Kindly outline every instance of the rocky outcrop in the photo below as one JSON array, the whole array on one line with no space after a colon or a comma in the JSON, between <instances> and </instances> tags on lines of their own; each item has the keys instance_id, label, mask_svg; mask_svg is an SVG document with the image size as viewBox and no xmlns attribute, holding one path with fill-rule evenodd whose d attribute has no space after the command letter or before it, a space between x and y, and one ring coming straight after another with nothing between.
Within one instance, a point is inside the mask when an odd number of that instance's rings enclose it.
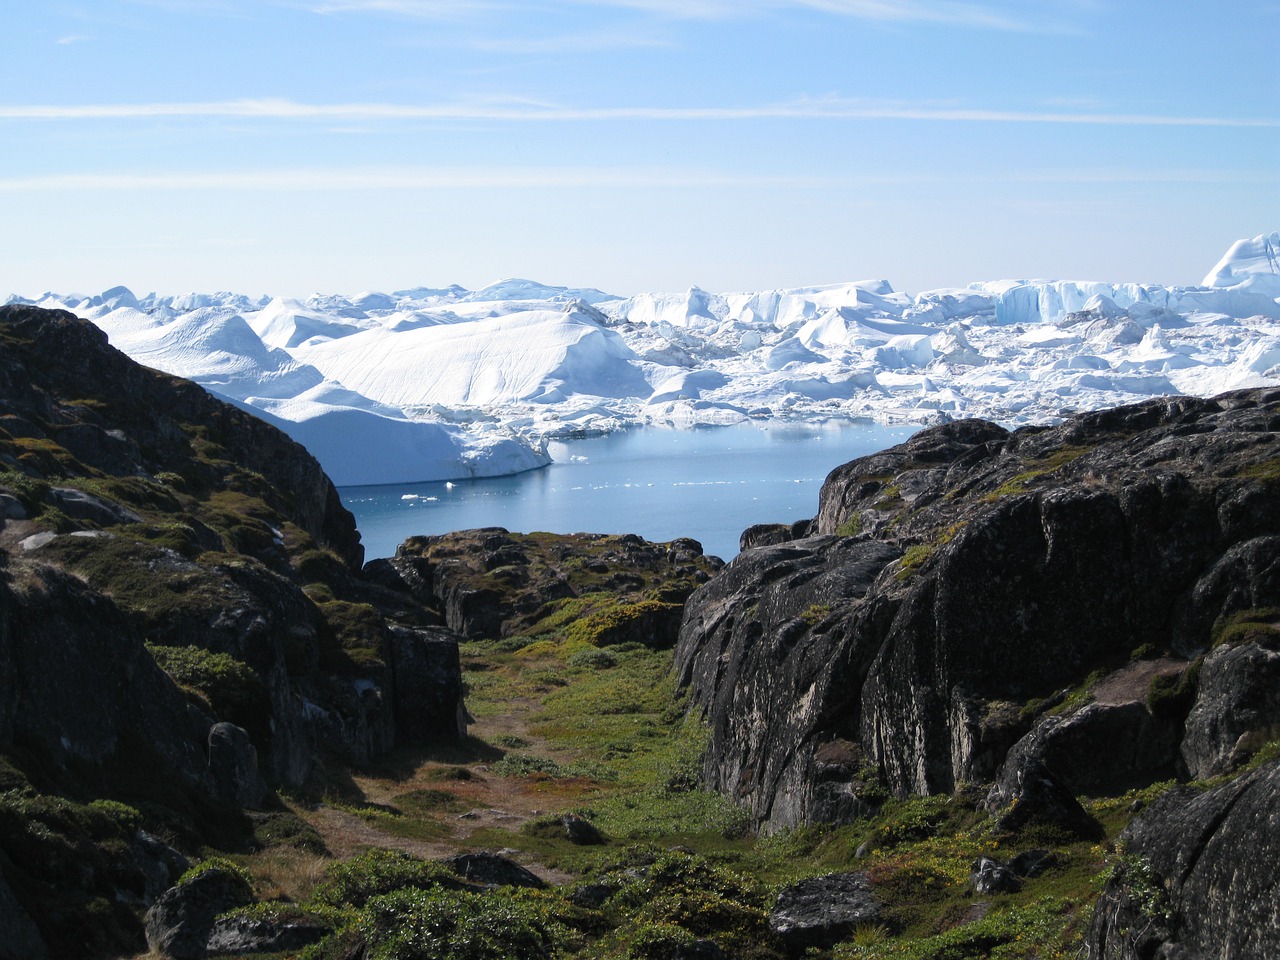
<instances>
[{"instance_id":1,"label":"rocky outcrop","mask_svg":"<svg viewBox=\"0 0 1280 960\"><path fill-rule=\"evenodd\" d=\"M1067 703L1067 715L1090 702L1087 681L1125 667L1135 650L1156 650L1182 666L1211 646L1216 628L1241 612L1280 604L1280 392L1261 390L1202 400L1181 397L1074 417L1057 427L1007 431L993 424L966 420L923 431L901 446L836 468L823 486L815 535L745 551L688 602L676 656L680 678L713 728L704 768L709 783L748 804L759 823L774 827L850 816L849 777L816 759L829 743L850 742L894 794L949 792L960 782L994 780L1010 748L1037 725L1040 759L1078 790L1119 791L1130 781L1174 770L1186 711L1157 717L1141 689L1127 699L1046 723L1042 704ZM1134 755L1094 773L1070 761L1099 736L1137 737Z\"/></svg>"},{"instance_id":2,"label":"rocky outcrop","mask_svg":"<svg viewBox=\"0 0 1280 960\"><path fill-rule=\"evenodd\" d=\"M638 615L614 626L616 636L596 638L597 643L637 641L653 646L673 646L678 635L683 601L701 584L706 582L724 565L716 558L705 556L698 541L683 538L667 543L652 543L634 535L514 533L497 526L428 537L411 537L398 547L395 558L370 562L366 575L387 588L409 595L422 604L439 608L448 627L470 638L518 635L547 614L552 603L595 593L607 594L620 604L634 606Z\"/></svg>"},{"instance_id":3,"label":"rocky outcrop","mask_svg":"<svg viewBox=\"0 0 1280 960\"><path fill-rule=\"evenodd\" d=\"M1094 960L1138 960L1144 958L1272 957L1280 954L1280 891L1274 867L1280 860L1280 762L1274 761L1213 790L1175 787L1140 815L1121 836L1125 857L1108 882L1098 902L1088 940L1088 956Z\"/></svg>"},{"instance_id":4,"label":"rocky outcrop","mask_svg":"<svg viewBox=\"0 0 1280 960\"><path fill-rule=\"evenodd\" d=\"M250 903L253 893L246 879L228 868L211 865L166 891L147 913L145 923L147 944L154 953L170 960L203 960L207 952L206 947L218 915Z\"/></svg>"},{"instance_id":5,"label":"rocky outcrop","mask_svg":"<svg viewBox=\"0 0 1280 960\"><path fill-rule=\"evenodd\" d=\"M0 745L19 743L36 750L68 778L96 770L100 790L104 781L126 786L145 771L154 781L171 780L187 791L203 789L207 764L204 747L213 720L194 707L156 664L124 616L111 603L70 576L52 568L39 566L0 571Z\"/></svg>"},{"instance_id":6,"label":"rocky outcrop","mask_svg":"<svg viewBox=\"0 0 1280 960\"><path fill-rule=\"evenodd\" d=\"M1249 758L1257 747L1280 736L1280 635L1264 634L1263 642L1230 643L1221 645L1209 653L1199 671L1197 699L1187 718L1181 746L1181 756L1188 775L1197 780L1227 773Z\"/></svg>"},{"instance_id":7,"label":"rocky outcrop","mask_svg":"<svg viewBox=\"0 0 1280 960\"><path fill-rule=\"evenodd\" d=\"M866 875L861 873L838 873L803 880L781 889L769 917L770 928L791 951L798 953L812 947L825 949L845 938L859 926L873 923L879 919L882 907Z\"/></svg>"},{"instance_id":8,"label":"rocky outcrop","mask_svg":"<svg viewBox=\"0 0 1280 960\"><path fill-rule=\"evenodd\" d=\"M389 659L393 676L393 688L395 695L395 720L399 738L406 742L426 742L448 736L460 738L466 735L468 716L465 709L457 636L450 631L430 628L394 627L391 631Z\"/></svg>"},{"instance_id":9,"label":"rocky outcrop","mask_svg":"<svg viewBox=\"0 0 1280 960\"><path fill-rule=\"evenodd\" d=\"M50 759L76 778L100 781L116 748L137 755L140 742L189 782L204 782L211 796L244 807L267 803L268 792L253 767L271 784L300 785L311 775L318 752L362 763L395 744L398 718L412 741L459 736L462 688L453 637L439 634L429 670L395 669L387 618L415 625L441 618L402 595L384 609L375 605L389 593L359 579L362 551L354 522L314 459L284 434L190 383L142 368L108 345L101 330L69 314L26 307L0 307L0 488L3 492L0 551L9 558L10 589L0 600L0 615L13 610L4 644L16 668L0 676L0 752L22 736L45 745ZM245 730L248 742L209 733L218 720ZM33 694L21 684L51 687Z\"/></svg>"},{"instance_id":10,"label":"rocky outcrop","mask_svg":"<svg viewBox=\"0 0 1280 960\"><path fill-rule=\"evenodd\" d=\"M47 947L35 924L14 895L4 876L0 872L0 931L4 932L0 939L0 960L44 960L48 955Z\"/></svg>"},{"instance_id":11,"label":"rocky outcrop","mask_svg":"<svg viewBox=\"0 0 1280 960\"><path fill-rule=\"evenodd\" d=\"M65 312L18 305L1 306L0 396L5 400L7 428L21 424L19 436L56 442L80 465L118 476L153 475L167 471L190 473L195 443L198 467L191 481L220 486L234 471L254 472L264 481L259 490L270 506L356 567L364 555L353 520L318 463L299 444L257 418L213 397L194 383L146 369L108 345L106 334L90 323ZM26 451L39 462L38 444Z\"/></svg>"}]
</instances>

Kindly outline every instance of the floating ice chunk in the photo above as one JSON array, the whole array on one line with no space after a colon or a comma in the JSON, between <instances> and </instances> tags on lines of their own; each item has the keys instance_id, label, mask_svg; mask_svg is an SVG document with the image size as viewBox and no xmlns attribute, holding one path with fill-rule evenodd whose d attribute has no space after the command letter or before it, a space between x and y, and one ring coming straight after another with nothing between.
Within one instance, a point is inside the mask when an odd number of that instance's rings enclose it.
<instances>
[{"instance_id":1,"label":"floating ice chunk","mask_svg":"<svg viewBox=\"0 0 1280 960\"><path fill-rule=\"evenodd\" d=\"M683 371L661 382L646 401L649 405L683 399L695 400L699 399L703 390L714 390L729 383L729 378L721 372L705 369L693 371Z\"/></svg>"},{"instance_id":2,"label":"floating ice chunk","mask_svg":"<svg viewBox=\"0 0 1280 960\"><path fill-rule=\"evenodd\" d=\"M1110 365L1106 360L1096 356L1085 354L1079 354L1074 356L1062 358L1054 362L1050 367L1054 370L1110 370Z\"/></svg>"},{"instance_id":3,"label":"floating ice chunk","mask_svg":"<svg viewBox=\"0 0 1280 960\"><path fill-rule=\"evenodd\" d=\"M805 363L823 362L825 358L809 349L796 338L787 338L777 345L769 353L764 366L769 370L777 371L794 362Z\"/></svg>"},{"instance_id":4,"label":"floating ice chunk","mask_svg":"<svg viewBox=\"0 0 1280 960\"><path fill-rule=\"evenodd\" d=\"M871 351L870 360L888 369L897 369L909 367L924 367L934 359L934 351L927 334L892 337L886 344Z\"/></svg>"},{"instance_id":5,"label":"floating ice chunk","mask_svg":"<svg viewBox=\"0 0 1280 960\"><path fill-rule=\"evenodd\" d=\"M1205 287L1218 288L1245 286L1254 292L1271 297L1280 297L1280 232L1237 241L1206 276L1201 285Z\"/></svg>"}]
</instances>

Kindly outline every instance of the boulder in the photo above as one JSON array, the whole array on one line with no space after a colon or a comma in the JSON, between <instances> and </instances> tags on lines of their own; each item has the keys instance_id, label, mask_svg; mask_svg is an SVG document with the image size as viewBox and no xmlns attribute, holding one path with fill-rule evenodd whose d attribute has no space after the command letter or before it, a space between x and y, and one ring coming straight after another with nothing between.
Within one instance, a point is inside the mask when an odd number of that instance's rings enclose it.
<instances>
[{"instance_id":1,"label":"boulder","mask_svg":"<svg viewBox=\"0 0 1280 960\"><path fill-rule=\"evenodd\" d=\"M144 877L142 896L144 906L149 907L183 875L191 866L190 861L179 851L159 838L142 830L137 830L131 844L134 862Z\"/></svg>"},{"instance_id":2,"label":"boulder","mask_svg":"<svg viewBox=\"0 0 1280 960\"><path fill-rule=\"evenodd\" d=\"M466 712L458 646L458 635L447 629L394 626L390 630L389 657L394 695L396 736L401 743L419 743L457 739L466 736L468 717Z\"/></svg>"},{"instance_id":3,"label":"boulder","mask_svg":"<svg viewBox=\"0 0 1280 960\"><path fill-rule=\"evenodd\" d=\"M813 946L824 950L844 938L860 925L878 920L882 908L865 873L838 873L800 881L781 890L770 914L770 927L790 949L800 951Z\"/></svg>"},{"instance_id":4,"label":"boulder","mask_svg":"<svg viewBox=\"0 0 1280 960\"><path fill-rule=\"evenodd\" d=\"M15 896L2 872L0 872L0 930L3 934L0 938L0 960L44 960L48 955L47 947L37 927Z\"/></svg>"},{"instance_id":5,"label":"boulder","mask_svg":"<svg viewBox=\"0 0 1280 960\"><path fill-rule=\"evenodd\" d=\"M211 793L221 801L244 809L261 810L271 793L258 768L257 753L244 729L228 722L220 722L211 726L208 737L208 777Z\"/></svg>"},{"instance_id":6,"label":"boulder","mask_svg":"<svg viewBox=\"0 0 1280 960\"><path fill-rule=\"evenodd\" d=\"M312 917L300 915L296 917L264 915L233 914L216 919L206 945L209 954L249 954L297 951L320 941L333 932L333 926Z\"/></svg>"},{"instance_id":7,"label":"boulder","mask_svg":"<svg viewBox=\"0 0 1280 960\"><path fill-rule=\"evenodd\" d=\"M1174 718L1154 716L1144 702L1109 704L1094 702L1072 712L1044 718L1012 748L1011 754L1033 754L1059 779L1067 790L1076 795L1114 796L1158 780L1171 779L1174 775L1178 749L1179 726Z\"/></svg>"},{"instance_id":8,"label":"boulder","mask_svg":"<svg viewBox=\"0 0 1280 960\"><path fill-rule=\"evenodd\" d=\"M588 883L576 887L569 896L570 902L577 906L590 909L599 909L618 892L619 887L613 884L605 883Z\"/></svg>"},{"instance_id":9,"label":"boulder","mask_svg":"<svg viewBox=\"0 0 1280 960\"><path fill-rule=\"evenodd\" d=\"M253 892L240 873L215 865L202 870L165 892L147 912L145 919L145 931L148 945L154 953L172 960L203 960L206 954L206 946L218 915L250 903Z\"/></svg>"},{"instance_id":10,"label":"boulder","mask_svg":"<svg viewBox=\"0 0 1280 960\"><path fill-rule=\"evenodd\" d=\"M605 836L594 824L582 817L570 814L562 818L562 823L568 840L577 845L602 845L607 843Z\"/></svg>"},{"instance_id":11,"label":"boulder","mask_svg":"<svg viewBox=\"0 0 1280 960\"><path fill-rule=\"evenodd\" d=\"M440 861L449 869L463 879L482 886L493 888L505 886L525 887L539 889L546 888L546 883L526 868L498 854L485 852L459 854Z\"/></svg>"},{"instance_id":12,"label":"boulder","mask_svg":"<svg viewBox=\"0 0 1280 960\"><path fill-rule=\"evenodd\" d=\"M986 809L998 819L997 824L1003 830L1018 831L1031 824L1046 825L1059 828L1081 838L1101 838L1102 828L1084 809L1076 798L1034 753L1014 750L1011 754L995 783L991 787L985 802Z\"/></svg>"},{"instance_id":13,"label":"boulder","mask_svg":"<svg viewBox=\"0 0 1280 960\"><path fill-rule=\"evenodd\" d=\"M987 895L999 893L1015 893L1021 890L1022 882L1010 866L992 858L982 856L977 859L971 867L970 884L974 892L980 895Z\"/></svg>"},{"instance_id":14,"label":"boulder","mask_svg":"<svg viewBox=\"0 0 1280 960\"><path fill-rule=\"evenodd\" d=\"M1175 786L1144 811L1121 835L1125 856L1100 895L1086 944L1092 960L1134 960L1215 957L1262 958L1280 956L1280 886L1276 881L1276 865L1280 860L1280 761L1274 761L1211 790Z\"/></svg>"},{"instance_id":15,"label":"boulder","mask_svg":"<svg viewBox=\"0 0 1280 960\"><path fill-rule=\"evenodd\" d=\"M1185 733L1181 745L1181 757L1191 779L1205 779L1229 772L1250 756L1257 745L1280 736L1280 650L1267 648L1258 643L1218 646L1206 657L1199 672L1197 696L1185 723Z\"/></svg>"}]
</instances>

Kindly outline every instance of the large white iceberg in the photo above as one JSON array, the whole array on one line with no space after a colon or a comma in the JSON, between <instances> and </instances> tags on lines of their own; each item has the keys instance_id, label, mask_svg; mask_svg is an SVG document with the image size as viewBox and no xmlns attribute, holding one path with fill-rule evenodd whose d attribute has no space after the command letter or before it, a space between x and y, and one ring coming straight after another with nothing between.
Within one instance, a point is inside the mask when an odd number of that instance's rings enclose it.
<instances>
[{"instance_id":1,"label":"large white iceberg","mask_svg":"<svg viewBox=\"0 0 1280 960\"><path fill-rule=\"evenodd\" d=\"M545 442L652 424L723 424L747 419L871 419L890 424L979 415L1007 423L1052 422L1072 412L1163 394L1212 394L1229 388L1280 384L1280 232L1238 241L1195 288L1098 281L1007 279L907 295L878 280L752 292L714 293L699 288L621 298L598 291L511 278L472 292L457 286L315 295L299 300L222 293L140 297L120 286L97 295L49 294L19 301L70 309L100 325L117 347L149 366L184 376L273 421L310 448L340 485L496 475L546 464Z\"/></svg>"}]
</instances>

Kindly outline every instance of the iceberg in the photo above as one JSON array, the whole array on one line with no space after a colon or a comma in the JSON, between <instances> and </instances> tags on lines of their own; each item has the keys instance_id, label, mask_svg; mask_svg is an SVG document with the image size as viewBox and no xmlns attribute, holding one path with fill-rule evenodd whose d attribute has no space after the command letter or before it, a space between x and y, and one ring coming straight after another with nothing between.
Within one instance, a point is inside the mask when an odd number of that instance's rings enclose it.
<instances>
[{"instance_id":1,"label":"iceberg","mask_svg":"<svg viewBox=\"0 0 1280 960\"><path fill-rule=\"evenodd\" d=\"M1154 396L1280 384L1280 232L1234 242L1197 287L1054 279L987 280L908 295L877 279L771 290L715 293L693 285L679 293L646 292L623 298L596 289L505 278L474 291L455 286L416 286L390 292L315 293L303 300L225 292L138 296L126 288L7 299L72 310L102 327L113 344L146 365L191 379L280 426L311 449L339 484L362 484L489 476L535 468L547 462L545 442L654 424L711 425L757 419L919 422L975 415L1009 424L1055 423L1068 413Z\"/></svg>"}]
</instances>

